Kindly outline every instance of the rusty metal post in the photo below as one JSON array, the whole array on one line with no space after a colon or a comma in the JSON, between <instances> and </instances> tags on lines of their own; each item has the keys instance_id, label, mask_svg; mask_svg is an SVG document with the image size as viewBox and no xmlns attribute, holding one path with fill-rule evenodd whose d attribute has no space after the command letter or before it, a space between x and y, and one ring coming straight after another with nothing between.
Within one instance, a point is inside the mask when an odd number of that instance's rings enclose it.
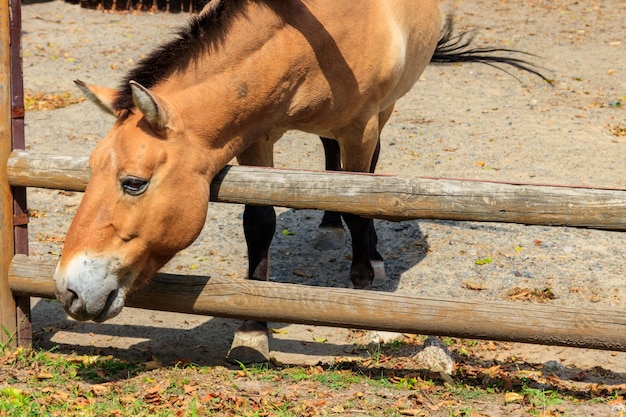
<instances>
[{"instance_id":1,"label":"rusty metal post","mask_svg":"<svg viewBox=\"0 0 626 417\"><path fill-rule=\"evenodd\" d=\"M15 253L28 255L26 187L9 187L6 171L6 164L12 149L25 149L24 126L24 111L21 45L21 5L19 0L1 0L0 5L0 202L1 206L0 221L0 343L10 346L30 346L32 342L32 331L30 321L30 297L14 298L8 284L8 272L10 263Z\"/></svg>"},{"instance_id":2,"label":"rusty metal post","mask_svg":"<svg viewBox=\"0 0 626 417\"><path fill-rule=\"evenodd\" d=\"M9 0L10 6L10 39L11 59L10 66L11 88L11 127L12 149L25 149L25 142L24 119L25 115L23 85L23 69L21 45L21 31L22 27L21 10L21 0ZM26 187L12 187L13 199L13 220L14 242L14 253L28 255L28 217L26 193ZM15 297L17 308L17 346L29 347L32 345L32 330L30 316L30 297Z\"/></svg>"}]
</instances>

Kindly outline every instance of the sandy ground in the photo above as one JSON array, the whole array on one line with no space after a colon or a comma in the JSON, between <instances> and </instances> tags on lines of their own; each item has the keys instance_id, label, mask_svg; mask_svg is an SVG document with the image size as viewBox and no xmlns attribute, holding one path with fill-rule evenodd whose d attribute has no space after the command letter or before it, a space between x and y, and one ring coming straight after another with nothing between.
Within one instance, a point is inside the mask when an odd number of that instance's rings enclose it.
<instances>
[{"instance_id":1,"label":"sandy ground","mask_svg":"<svg viewBox=\"0 0 626 417\"><path fill-rule=\"evenodd\" d=\"M513 71L517 79L484 65L430 66L411 93L401 101L383 134L379 172L392 174L605 187L626 188L626 112L626 11L621 0L555 1L446 1L441 9L455 12L459 30L480 29L477 44L519 48L539 55L535 59L555 81L552 87L529 75ZM550 303L611 311L625 309L626 242L623 233L560 227L434 221L378 222L381 253L385 256L388 280L378 284L374 290L450 298L501 301L512 288L551 289L557 298ZM114 87L132 65L187 19L186 15L102 13L55 1L23 6L24 79L27 93L79 93L72 83L74 78ZM68 319L57 302L39 301L33 306L33 322L37 344L82 352L111 352L122 357L157 358L170 362L184 357L204 364L222 364L238 321L232 320L129 309L105 324L81 323ZM311 248L321 212L277 209L279 222L272 250L272 277L273 281L348 288L349 247L323 253ZM203 235L165 268L169 271L243 278L247 262L241 222L242 206L212 204ZM86 102L53 111L27 112L27 148L35 152L87 155L114 121ZM59 256L64 236L81 194L32 189L29 193L31 248L31 256L52 261ZM354 338L349 330L278 324L271 350L279 360L289 363L315 363L350 354ZM626 382L626 353L515 344L506 352L492 352L495 358L518 354L533 363L558 362L569 372L597 367L607 370L605 383ZM277 146L277 166L322 169L321 144L312 136L291 132ZM475 265L476 259L493 258L489 265ZM480 291L468 289L467 281L484 288Z\"/></svg>"}]
</instances>

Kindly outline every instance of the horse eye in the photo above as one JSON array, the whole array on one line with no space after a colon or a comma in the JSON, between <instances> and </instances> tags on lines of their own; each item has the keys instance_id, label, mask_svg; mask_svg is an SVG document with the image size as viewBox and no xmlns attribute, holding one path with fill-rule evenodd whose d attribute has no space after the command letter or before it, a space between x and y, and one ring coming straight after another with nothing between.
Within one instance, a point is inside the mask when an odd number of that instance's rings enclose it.
<instances>
[{"instance_id":1,"label":"horse eye","mask_svg":"<svg viewBox=\"0 0 626 417\"><path fill-rule=\"evenodd\" d=\"M124 193L129 195L136 196L143 194L146 190L150 181L136 177L130 176L129 177L125 177L121 179L121 185Z\"/></svg>"}]
</instances>

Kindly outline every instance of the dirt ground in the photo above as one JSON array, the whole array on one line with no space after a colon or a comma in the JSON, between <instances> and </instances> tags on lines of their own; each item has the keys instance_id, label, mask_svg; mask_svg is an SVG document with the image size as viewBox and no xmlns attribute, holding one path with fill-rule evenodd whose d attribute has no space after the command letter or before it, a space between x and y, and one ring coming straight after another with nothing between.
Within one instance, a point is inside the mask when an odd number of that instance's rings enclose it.
<instances>
[{"instance_id":1,"label":"dirt ground","mask_svg":"<svg viewBox=\"0 0 626 417\"><path fill-rule=\"evenodd\" d=\"M430 66L412 91L399 104L384 132L378 172L401 175L626 188L626 11L621 0L583 1L501 0L451 1L442 2L443 13L454 12L458 30L479 29L477 43L525 50L537 55L534 59L554 82L552 87L529 74L510 71L515 77L482 65ZM381 252L386 259L387 281L376 283L375 290L448 298L502 301L513 288L551 290L556 297L550 303L597 310L626 310L626 242L623 233L563 227L421 220L398 223L377 221ZM185 14L105 13L54 1L23 5L23 51L26 94L80 95L71 80L75 79L115 87L128 69L188 18ZM119 316L103 324L79 323L68 318L57 303L43 300L33 304L33 321L36 343L44 348L59 344L66 351L110 353L127 358L156 358L169 363L185 357L197 363L223 365L237 320L127 309ZM321 212L278 209L278 228L272 248L272 281L348 288L349 246L325 253L311 249ZM241 224L242 206L213 203L200 238L166 266L165 271L243 278L247 264ZM28 151L86 156L114 122L89 102L49 111L28 111L25 123ZM626 383L626 353L507 343L507 350L481 350L481 358L499 360L520 356L532 364L558 364L556 372L571 376L585 370L590 379L577 382L613 384ZM359 333L358 341L350 330L274 323L272 354L282 363L313 364L351 355L353 345L373 336ZM80 200L80 194L34 189L29 190L31 256L48 260L59 258L65 233ZM323 168L321 145L313 136L292 132L277 144L277 167ZM479 266L474 261L490 257L493 262Z\"/></svg>"}]
</instances>

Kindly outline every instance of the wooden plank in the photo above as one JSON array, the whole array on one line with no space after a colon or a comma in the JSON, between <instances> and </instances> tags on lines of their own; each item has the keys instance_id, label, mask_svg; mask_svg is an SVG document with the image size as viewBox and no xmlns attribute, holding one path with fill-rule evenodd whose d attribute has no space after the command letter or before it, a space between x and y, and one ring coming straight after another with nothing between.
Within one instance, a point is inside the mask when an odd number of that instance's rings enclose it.
<instances>
[{"instance_id":1,"label":"wooden plank","mask_svg":"<svg viewBox=\"0 0 626 417\"><path fill-rule=\"evenodd\" d=\"M85 156L83 157L56 155L32 154L23 150L14 150L8 162L7 169L11 185L18 186L24 186L66 190L71 191L84 191L90 178L91 172L89 166L89 157Z\"/></svg>"},{"instance_id":2,"label":"wooden plank","mask_svg":"<svg viewBox=\"0 0 626 417\"><path fill-rule=\"evenodd\" d=\"M10 289L8 279L8 273L10 264L14 251L13 222L13 198L5 168L11 152L11 95L10 88L11 84L10 67L10 16L8 0L0 0L0 343L14 345L17 325L17 312L15 302Z\"/></svg>"},{"instance_id":3,"label":"wooden plank","mask_svg":"<svg viewBox=\"0 0 626 417\"><path fill-rule=\"evenodd\" d=\"M302 209L316 209L348 212L364 216L392 220L425 219L501 222L544 225L557 225L614 230L626 230L626 190L578 188L574 187L499 183L464 180L452 180L345 173L336 173L230 166L223 169L215 178L211 187L211 201L271 205ZM86 157L72 157L30 154L23 151L15 151L8 164L9 181L15 185L84 190L90 175Z\"/></svg>"},{"instance_id":4,"label":"wooden plank","mask_svg":"<svg viewBox=\"0 0 626 417\"><path fill-rule=\"evenodd\" d=\"M612 309L592 310L545 304L535 304L519 302L504 302L436 299L395 293L307 286L212 277L158 274L147 286L128 296L127 306L157 310L236 318L252 318L276 322L297 323L353 328L361 328L458 337L580 347L609 350L626 351L626 312ZM17 254L11 265L10 284L15 293L50 298L54 297L53 271L56 265L33 260Z\"/></svg>"}]
</instances>

